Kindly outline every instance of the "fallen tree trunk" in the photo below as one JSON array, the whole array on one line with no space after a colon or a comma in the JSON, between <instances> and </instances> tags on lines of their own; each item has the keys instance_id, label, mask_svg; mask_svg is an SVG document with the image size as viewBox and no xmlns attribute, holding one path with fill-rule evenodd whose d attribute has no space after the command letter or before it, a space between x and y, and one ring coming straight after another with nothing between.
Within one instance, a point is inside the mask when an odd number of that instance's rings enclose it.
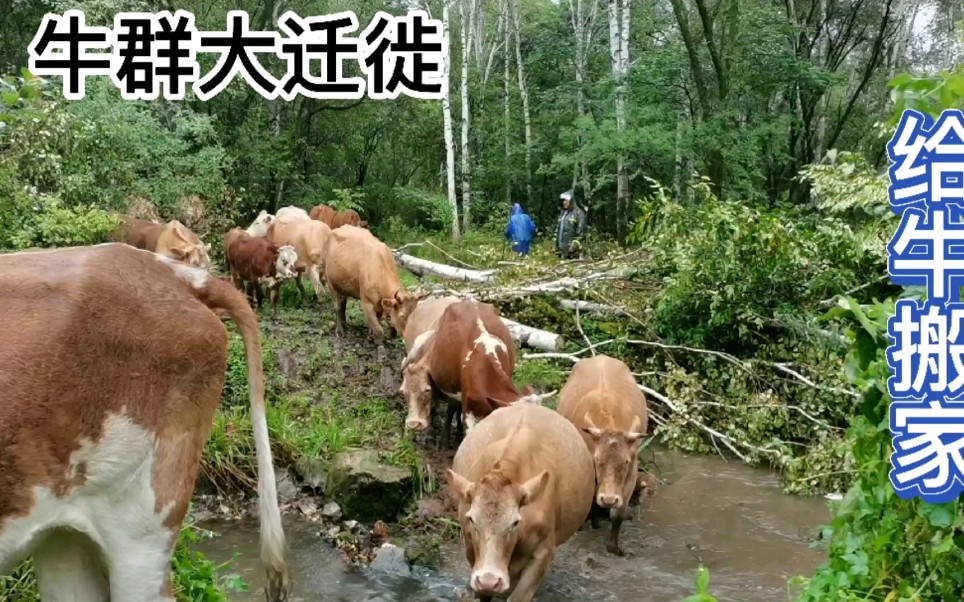
<instances>
[{"instance_id":1,"label":"fallen tree trunk","mask_svg":"<svg viewBox=\"0 0 964 602\"><path fill-rule=\"evenodd\" d=\"M448 279L467 282L484 283L493 282L495 270L482 271L436 263L396 251L394 255L398 264L419 276L432 275Z\"/></svg>"},{"instance_id":2,"label":"fallen tree trunk","mask_svg":"<svg viewBox=\"0 0 964 602\"><path fill-rule=\"evenodd\" d=\"M622 309L616 306L586 301L578 300L562 299L559 306L573 311L578 310L581 312L605 314L617 314L622 313Z\"/></svg>"},{"instance_id":3,"label":"fallen tree trunk","mask_svg":"<svg viewBox=\"0 0 964 602\"><path fill-rule=\"evenodd\" d=\"M505 318L501 318L503 322L507 327L514 340L523 345L549 352L557 352L561 351L564 345L564 339L561 335L521 324Z\"/></svg>"}]
</instances>

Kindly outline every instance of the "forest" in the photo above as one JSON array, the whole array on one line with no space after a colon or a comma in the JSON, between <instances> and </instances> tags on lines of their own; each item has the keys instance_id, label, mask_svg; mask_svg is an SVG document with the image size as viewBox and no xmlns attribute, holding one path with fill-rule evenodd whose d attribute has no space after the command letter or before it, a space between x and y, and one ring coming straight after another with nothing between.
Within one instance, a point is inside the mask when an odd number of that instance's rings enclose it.
<instances>
[{"instance_id":1,"label":"forest","mask_svg":"<svg viewBox=\"0 0 964 602\"><path fill-rule=\"evenodd\" d=\"M964 498L941 505L897 498L890 484L888 321L899 298L923 298L920 290L895 286L887 278L887 245L900 221L888 207L888 143L905 108L937 116L945 109L964 109L964 11L957 0L430 0L421 2L298 0L0 0L0 252L102 243L121 213L180 220L210 246L215 271L224 274L223 234L288 206L357 211L376 237L397 252L406 285L482 299L509 319L550 336L550 345L520 339L515 379L544 393L559 390L576 361L602 352L627 362L648 400L652 437L640 454L658 499L662 485L652 448L712 456L774 472L783 496L831 498L827 524L812 535L822 559L813 571L782 567L795 576L779 594L795 601L958 601L964 588ZM336 546L354 563L368 564L387 529L403 538L411 565L437 566L442 541L457 538L457 523L443 510L426 515L426 499L444 505L444 457L405 429L395 370L406 352L396 339L384 368L377 363L361 311L349 301L349 342L333 339L334 310L289 284L282 290L280 316L261 311L268 389L268 422L278 473L291 474L289 509L324 524ZM445 99L265 99L241 75L208 100L125 100L109 77L88 77L83 100L66 100L60 79L30 73L28 51L46 14L81 9L89 25L111 26L118 12L190 11L199 30L226 31L228 10L248 11L251 30L272 30L288 10L303 17L355 11L361 32L380 10L398 16L416 8L443 22L449 41ZM246 586L199 550L199 516L239 517L249 514L255 471L242 346L230 324L231 345L223 400L204 454L195 505L173 560L177 600L224 601ZM314 494L331 458L358 449L378 449L381 461L407 478L398 511L382 517L362 503ZM580 258L564 259L554 253L561 194L569 191L587 217ZM525 258L513 253L504 234L513 204L519 204L538 226L532 250ZM0 600L39 600L29 562L0 579ZM697 559L684 575L691 602L713 600L711 575ZM404 263L401 254L487 277L462 282ZM287 68L278 56L259 55L262 67L279 78ZM217 53L197 53L202 74L216 67ZM346 61L344 75L362 76L357 65Z\"/></svg>"}]
</instances>

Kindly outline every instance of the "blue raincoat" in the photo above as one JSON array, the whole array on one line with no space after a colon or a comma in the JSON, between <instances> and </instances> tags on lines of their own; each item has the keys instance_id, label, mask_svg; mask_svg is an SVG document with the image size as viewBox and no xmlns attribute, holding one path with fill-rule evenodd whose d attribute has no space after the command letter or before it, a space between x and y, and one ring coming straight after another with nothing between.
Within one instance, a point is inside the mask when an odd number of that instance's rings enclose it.
<instances>
[{"instance_id":1,"label":"blue raincoat","mask_svg":"<svg viewBox=\"0 0 964 602\"><path fill-rule=\"evenodd\" d=\"M530 246L534 235L536 231L536 225L529 215L524 212L520 204L516 203L512 208L509 221L505 230L505 237L513 242L513 251L522 255L527 255L530 250Z\"/></svg>"}]
</instances>

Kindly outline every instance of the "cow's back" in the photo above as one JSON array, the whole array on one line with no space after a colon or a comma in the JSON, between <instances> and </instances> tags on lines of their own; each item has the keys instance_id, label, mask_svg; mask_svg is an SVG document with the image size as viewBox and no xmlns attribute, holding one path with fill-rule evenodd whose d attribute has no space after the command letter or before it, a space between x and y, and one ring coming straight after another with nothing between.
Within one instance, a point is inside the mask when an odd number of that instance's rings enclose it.
<instances>
[{"instance_id":1,"label":"cow's back","mask_svg":"<svg viewBox=\"0 0 964 602\"><path fill-rule=\"evenodd\" d=\"M152 251L156 249L158 239L165 228L165 224L161 224L146 220L123 215L118 217L122 220L120 224L112 230L108 237L112 241L125 243L139 249Z\"/></svg>"},{"instance_id":2,"label":"cow's back","mask_svg":"<svg viewBox=\"0 0 964 602\"><path fill-rule=\"evenodd\" d=\"M37 487L61 493L105 474L70 464L71 453L98 441L109 418L122 425L133 424L148 432L162 432L202 451L224 380L227 334L218 317L192 294L188 287L158 256L119 245L111 244L35 253L0 255L0 321L17 327L0 329L0 506L0 528L6 518L25 512ZM197 465L185 469L181 486L194 481Z\"/></svg>"},{"instance_id":3,"label":"cow's back","mask_svg":"<svg viewBox=\"0 0 964 602\"><path fill-rule=\"evenodd\" d=\"M299 269L303 269L308 265L320 265L324 263L325 252L331 231L322 221L310 220L275 221L268 227L267 238L278 247L289 245L295 248L298 258L296 264Z\"/></svg>"},{"instance_id":4,"label":"cow's back","mask_svg":"<svg viewBox=\"0 0 964 602\"><path fill-rule=\"evenodd\" d=\"M452 304L458 302L459 298L451 297L442 297L438 298L431 298L421 301L409 317L404 334L404 339L406 350L410 351L414 342L422 333L436 328L445 309Z\"/></svg>"},{"instance_id":5,"label":"cow's back","mask_svg":"<svg viewBox=\"0 0 964 602\"><path fill-rule=\"evenodd\" d=\"M587 412L591 414L595 426L599 428L613 428L627 432L631 428L635 417L640 417L642 431L646 432L648 421L647 407L645 398L637 386L631 371L624 362L606 355L598 355L578 362L560 393L557 410L561 415L580 427ZM584 435L584 439L593 448L591 436Z\"/></svg>"},{"instance_id":6,"label":"cow's back","mask_svg":"<svg viewBox=\"0 0 964 602\"><path fill-rule=\"evenodd\" d=\"M379 303L382 298L391 298L400 284L393 256L390 249L367 230L350 225L331 230L326 258L326 276L330 285L341 294L356 298L366 294L370 295L372 303Z\"/></svg>"},{"instance_id":7,"label":"cow's back","mask_svg":"<svg viewBox=\"0 0 964 602\"><path fill-rule=\"evenodd\" d=\"M520 403L496 410L472 429L462 442L453 460L452 470L473 482L477 482L500 461L507 461L520 470L519 483L523 482L545 470L550 473L551 487L533 503L531 510L556 516L555 527L556 545L561 545L579 529L589 513L595 487L595 472L591 456L576 428L556 412L536 404Z\"/></svg>"},{"instance_id":8,"label":"cow's back","mask_svg":"<svg viewBox=\"0 0 964 602\"><path fill-rule=\"evenodd\" d=\"M453 394L461 391L461 370L463 362L474 346L474 342L480 332L477 326L477 321L480 317L478 301L462 300L447 306L438 321L436 338L429 360L429 369L433 380L439 388L448 393Z\"/></svg>"},{"instance_id":9,"label":"cow's back","mask_svg":"<svg viewBox=\"0 0 964 602\"><path fill-rule=\"evenodd\" d=\"M361 220L359 214L353 210L343 210L345 211L340 211L335 214L332 220L332 229L336 229L348 225L361 228Z\"/></svg>"},{"instance_id":10,"label":"cow's back","mask_svg":"<svg viewBox=\"0 0 964 602\"><path fill-rule=\"evenodd\" d=\"M333 221L336 215L335 210L328 206L323 204L319 204L313 208L309 214L310 218L325 223L329 228L333 227Z\"/></svg>"}]
</instances>

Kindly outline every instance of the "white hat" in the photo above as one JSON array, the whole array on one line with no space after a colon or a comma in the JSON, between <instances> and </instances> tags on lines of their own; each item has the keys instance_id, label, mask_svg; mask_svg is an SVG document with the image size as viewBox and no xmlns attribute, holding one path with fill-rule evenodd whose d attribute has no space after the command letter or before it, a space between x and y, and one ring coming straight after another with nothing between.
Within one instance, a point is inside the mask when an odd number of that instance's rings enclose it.
<instances>
[{"instance_id":1,"label":"white hat","mask_svg":"<svg viewBox=\"0 0 964 602\"><path fill-rule=\"evenodd\" d=\"M562 200L571 200L572 198L572 191L567 191L562 193L561 193L559 198Z\"/></svg>"}]
</instances>

